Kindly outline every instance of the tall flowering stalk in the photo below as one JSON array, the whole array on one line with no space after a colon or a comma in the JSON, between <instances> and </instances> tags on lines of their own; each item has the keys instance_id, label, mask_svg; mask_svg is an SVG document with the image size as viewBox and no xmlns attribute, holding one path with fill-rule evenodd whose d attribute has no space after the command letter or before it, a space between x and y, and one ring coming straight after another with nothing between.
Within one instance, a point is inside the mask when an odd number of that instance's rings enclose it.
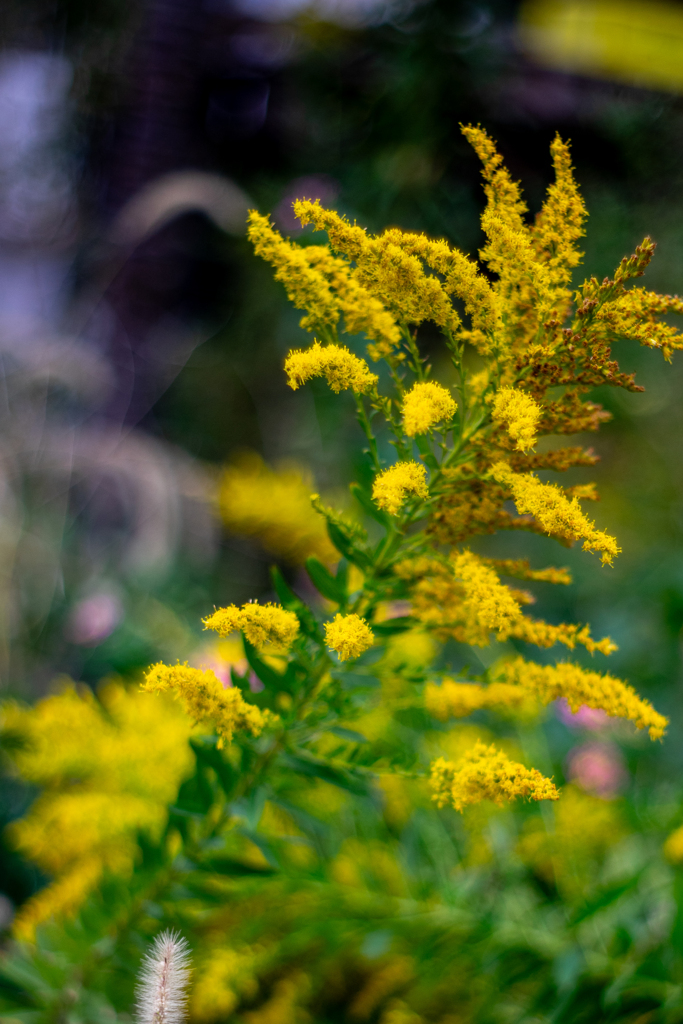
<instances>
[{"instance_id":1,"label":"tall flowering stalk","mask_svg":"<svg viewBox=\"0 0 683 1024\"><path fill-rule=\"evenodd\" d=\"M534 599L524 584L568 585L572 578L565 567L533 567L526 558L493 558L476 551L477 539L502 530L540 534L597 555L606 572L620 551L616 538L595 524L580 505L597 497L593 484L565 486L538 476L596 464L595 453L579 445L539 446L539 439L597 430L609 415L586 395L596 385L642 390L612 356L612 344L626 338L660 350L668 361L683 339L662 315L683 312L683 301L637 286L656 248L648 237L607 279L570 287L586 212L572 174L568 146L558 137L551 146L555 177L540 212L529 225L520 191L484 130L463 129L481 159L487 203L481 220L486 240L478 262L445 241L391 228L376 236L306 198L293 204L300 222L327 234L321 244L300 245L283 238L263 215L251 213L249 235L257 254L269 261L314 340L285 358L286 381L294 391L319 377L336 393L351 392L365 443L369 474L351 487L364 520L326 506L317 494L300 515L302 476L272 473L260 464L229 470L223 504L226 521L287 561L304 562L321 599L310 606L273 568L274 601L219 608L203 620L222 640L238 636L244 656L234 662L228 687L208 665L152 665L140 693L120 695L128 714L120 731L84 694L64 693L29 711L6 707L4 717L30 740L13 756L24 777L49 789L13 829L16 843L55 878L20 914L14 931L28 938L46 917L71 911L98 885L104 871L131 870L136 833L160 834L166 810L187 774L187 759L146 736L175 729L185 756L189 732L198 770L168 836L169 855L182 844L190 863L240 840L241 821L271 869L288 861L288 840L301 838L292 792L319 783L368 797L374 807L410 777L439 805L461 810L480 801L558 800L556 785L534 768L451 724L474 713L530 720L556 698L629 720L655 740L663 737L668 721L627 684L602 670L601 659L616 649L609 637L594 638L586 623L549 623L527 611ZM450 640L475 648L505 643L482 671L434 669L434 648ZM182 944L165 934L147 967L143 1022L157 1020L151 995L164 955L183 978ZM434 381L420 334L426 321L439 329L451 365L449 379ZM366 335L369 358L382 366L378 373L339 339L342 332ZM539 664L525 656L530 647L561 650L555 663ZM596 657L590 671L568 659L578 647ZM400 715L411 713L418 739L406 742ZM359 729L396 719L382 735ZM324 857L314 837L306 855ZM148 694L161 695L154 714ZM444 738L439 757L433 736ZM152 760L163 753L164 771Z\"/></svg>"},{"instance_id":2,"label":"tall flowering stalk","mask_svg":"<svg viewBox=\"0 0 683 1024\"><path fill-rule=\"evenodd\" d=\"M204 624L222 635L241 629L252 670L267 684L255 720L241 705L253 701L236 676L244 700L209 692L197 669L154 667L147 676L146 690L174 688L196 720L213 719L221 741L240 728L270 734L256 773L280 754L319 755L319 732L372 706L372 697L350 703L339 662L353 662L392 632L425 630L437 638L484 648L494 639L608 655L616 647L609 638L594 639L587 624L550 624L524 611L533 598L506 580L570 583L565 568L533 569L527 561L487 559L469 548L473 538L503 530L532 531L597 554L608 567L621 551L615 538L595 525L579 504L597 497L593 484L569 487L541 481L538 471L560 472L597 462L592 450L577 446L537 450L540 437L596 431L609 414L584 396L598 384L642 391L611 355L612 343L627 338L661 350L667 361L683 340L660 316L683 310L680 299L651 292L631 283L643 275L656 246L648 238L603 282L588 278L575 292L570 288L586 211L573 177L568 146L558 137L551 146L555 179L533 224L527 223L523 197L484 130L468 126L462 130L482 161L487 204L481 220L486 239L479 263L445 241L393 228L375 236L316 201L298 200L293 206L300 223L328 236L322 244L298 245L282 237L264 216L252 211L248 233L258 255L270 262L293 304L305 312L300 325L315 335L312 345L289 352L283 367L292 390L322 377L333 392L352 391L374 477L369 487L352 486L362 509L382 527L382 539L372 543L363 527L312 497L339 557L335 572L312 555L307 562L310 579L335 610L326 624L274 573L274 585L282 604L217 610ZM566 661L542 667L512 652L482 674L453 680L427 669L411 690L411 700L441 722L481 709L529 715L557 697L628 718L655 738L663 736L667 720L623 681ZM495 745L479 745L454 763L438 759L430 768L434 800L459 808L479 800L558 799L554 785L535 770L510 761ZM438 327L452 364L452 386L432 380L419 329L427 321ZM365 360L340 343L340 331L367 334L370 359L385 364L388 392ZM385 608L402 601L410 613L386 627ZM276 673L261 659L270 641L281 660ZM380 438L394 446L397 459L387 466Z\"/></svg>"}]
</instances>

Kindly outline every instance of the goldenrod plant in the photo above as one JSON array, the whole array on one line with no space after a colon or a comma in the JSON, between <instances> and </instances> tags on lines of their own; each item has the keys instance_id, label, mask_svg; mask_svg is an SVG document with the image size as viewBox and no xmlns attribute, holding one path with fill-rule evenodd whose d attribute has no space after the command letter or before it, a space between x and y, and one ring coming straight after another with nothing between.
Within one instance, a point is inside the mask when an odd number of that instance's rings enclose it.
<instances>
[{"instance_id":1,"label":"goldenrod plant","mask_svg":"<svg viewBox=\"0 0 683 1024\"><path fill-rule=\"evenodd\" d=\"M496 557L486 538L500 531L530 532L568 546L578 541L597 572L607 572L621 550L615 538L588 516L579 503L597 498L593 484L563 485L539 475L595 465L593 450L547 440L596 430L609 417L587 394L598 385L641 391L612 355L612 344L630 338L671 358L683 338L662 316L683 311L683 302L637 285L656 248L647 237L608 279L572 286L586 212L572 174L568 145L557 137L551 147L555 176L539 215L529 223L521 194L483 128L463 131L482 161L487 204L481 220L485 238L479 262L446 242L392 228L376 236L304 197L293 205L300 222L327 236L289 242L259 212L250 214L249 235L256 252L270 263L313 338L285 358L286 383L295 391L317 378L354 401L368 468L351 487L357 510L331 508L313 493L310 509L300 504L301 475L289 482L302 518L289 549L272 512L261 507L280 478L255 461L226 479L223 506L238 528L295 564L303 558L317 597L274 566L273 592L263 600L208 610L203 627L239 648L228 681L197 661L150 666L138 690L105 687L97 697L69 688L29 709L5 708L17 770L44 790L14 830L17 843L53 880L19 911L14 928L21 944L3 969L7 978L52 976L49 999L37 981L25 997L35 1020L54 1019L68 988L83 1020L96 1018L83 991L106 992L112 1012L129 1013L134 959L161 924L180 928L192 944L197 973L189 1004L191 1021L257 1024L352 1020L394 1024L597 1019L607 995L628 1020L681 999L635 978L665 933L654 925L627 942L620 919L599 915L628 893L630 921L664 919L668 890L636 857L626 883L609 859L610 844L634 833L619 809L553 779L540 743L527 742L546 705L563 698L571 710L595 709L659 742L669 723L649 702L603 667L616 645L581 622L553 623L528 613L535 597L523 586L569 585L566 567L534 567L524 555ZM74 851L59 857L46 837L82 821ZM423 324L439 329L441 379L433 380ZM556 912L553 893L579 902L567 915ZM113 942L117 952L115 980L102 980ZM615 949L613 969L603 953L611 942ZM324 544L309 511L326 527ZM369 360L357 353L364 332Z\"/></svg>"}]
</instances>

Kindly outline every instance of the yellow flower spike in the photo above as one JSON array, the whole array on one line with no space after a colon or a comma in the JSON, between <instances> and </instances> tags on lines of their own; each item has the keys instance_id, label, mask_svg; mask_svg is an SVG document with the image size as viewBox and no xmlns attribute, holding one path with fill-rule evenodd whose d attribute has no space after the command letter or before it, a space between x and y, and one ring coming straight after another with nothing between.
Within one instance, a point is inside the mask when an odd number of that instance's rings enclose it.
<instances>
[{"instance_id":1,"label":"yellow flower spike","mask_svg":"<svg viewBox=\"0 0 683 1024\"><path fill-rule=\"evenodd\" d=\"M561 321L565 320L571 296L568 286L571 282L572 269L579 265L583 254L578 248L576 243L585 233L583 227L587 212L573 176L569 147L557 134L550 148L555 172L555 181L549 186L546 199L531 229L532 243L536 251L545 261L555 295L555 316Z\"/></svg>"},{"instance_id":2,"label":"yellow flower spike","mask_svg":"<svg viewBox=\"0 0 683 1024\"><path fill-rule=\"evenodd\" d=\"M379 299L360 283L358 272L343 258L334 256L327 246L308 246L304 250L310 265L321 272L332 289L344 318L346 331L350 334L365 333L375 343L367 348L375 359L389 354L401 344L402 335L394 319Z\"/></svg>"},{"instance_id":3,"label":"yellow flower spike","mask_svg":"<svg viewBox=\"0 0 683 1024\"><path fill-rule=\"evenodd\" d=\"M551 780L545 777L535 769L528 769L521 764L512 761L494 745L488 746L478 740L473 749L455 763L441 757L431 764L430 786L433 791L432 798L440 808L447 804L462 812L464 807L489 799L500 806L519 797L537 801L545 799L559 800L559 793Z\"/></svg>"},{"instance_id":4,"label":"yellow flower spike","mask_svg":"<svg viewBox=\"0 0 683 1024\"><path fill-rule=\"evenodd\" d=\"M375 478L372 495L373 499L380 509L387 511L392 515L397 515L409 495L413 495L418 498L425 499L429 498L429 493L426 481L426 471L425 467L413 461L397 463L382 472Z\"/></svg>"},{"instance_id":5,"label":"yellow flower spike","mask_svg":"<svg viewBox=\"0 0 683 1024\"><path fill-rule=\"evenodd\" d=\"M249 642L259 650L271 645L287 648L291 647L299 632L299 624L296 615L278 605L270 603L263 605L247 603L240 608L234 605L217 610L211 615L202 620L205 628L216 631L221 637L225 637L236 631L242 631Z\"/></svg>"},{"instance_id":6,"label":"yellow flower spike","mask_svg":"<svg viewBox=\"0 0 683 1024\"><path fill-rule=\"evenodd\" d=\"M522 198L519 184L513 181L493 141L480 126L461 126L462 133L473 148L482 162L482 175L486 183L485 192L488 202L488 210L494 212L506 226L515 231L522 231L526 227L523 216L527 209L526 204Z\"/></svg>"},{"instance_id":7,"label":"yellow flower spike","mask_svg":"<svg viewBox=\"0 0 683 1024\"><path fill-rule=\"evenodd\" d=\"M521 451L527 451L535 446L537 438L537 432L542 410L532 397L519 390L505 387L499 390L495 396L493 406L493 420L505 426L511 439L516 442L516 450Z\"/></svg>"},{"instance_id":8,"label":"yellow flower spike","mask_svg":"<svg viewBox=\"0 0 683 1024\"><path fill-rule=\"evenodd\" d=\"M239 689L232 687L225 688L212 670L201 670L182 663L171 667L158 662L147 670L142 688L146 692L162 692L171 691L180 701L187 714L197 723L207 721L213 724L219 737L219 748L232 742L234 731L247 730L255 736L259 735L267 724L277 719L272 713L245 702Z\"/></svg>"},{"instance_id":9,"label":"yellow flower spike","mask_svg":"<svg viewBox=\"0 0 683 1024\"><path fill-rule=\"evenodd\" d=\"M403 403L403 420L406 434L411 437L426 433L439 423L451 420L457 408L457 404L445 388L435 382L417 382L405 396Z\"/></svg>"},{"instance_id":10,"label":"yellow flower spike","mask_svg":"<svg viewBox=\"0 0 683 1024\"><path fill-rule=\"evenodd\" d=\"M594 524L583 513L576 498L569 500L557 485L543 483L532 473L515 474L505 462L498 462L492 466L492 478L510 489L519 514L532 514L547 533L572 541L584 539L583 549L589 551L602 551L601 563L612 565L614 557L621 551L615 538L602 531L597 530Z\"/></svg>"},{"instance_id":11,"label":"yellow flower spike","mask_svg":"<svg viewBox=\"0 0 683 1024\"><path fill-rule=\"evenodd\" d=\"M358 281L385 306L399 322L416 325L426 320L430 320L451 332L457 331L462 323L448 292L438 278L425 272L420 256L412 254L403 243L404 233L392 229L379 236L371 236L360 227L351 224L334 211L324 209L318 201L301 200L294 203L294 212L304 226L312 222L317 230L326 229L332 248L357 262L355 274Z\"/></svg>"},{"instance_id":12,"label":"yellow flower spike","mask_svg":"<svg viewBox=\"0 0 683 1024\"><path fill-rule=\"evenodd\" d=\"M328 647L337 653L341 662L358 656L374 644L374 634L365 620L356 614L343 615L338 613L332 622L325 623L325 636Z\"/></svg>"},{"instance_id":13,"label":"yellow flower spike","mask_svg":"<svg viewBox=\"0 0 683 1024\"><path fill-rule=\"evenodd\" d=\"M288 297L297 308L306 310L308 315L302 319L301 326L308 330L326 326L334 326L338 322L340 309L338 301L323 273L313 265L306 249L283 238L272 226L267 218L254 211L249 212L247 233L256 253L270 263L275 269L275 278L284 284Z\"/></svg>"},{"instance_id":14,"label":"yellow flower spike","mask_svg":"<svg viewBox=\"0 0 683 1024\"><path fill-rule=\"evenodd\" d=\"M323 346L316 340L309 349L291 351L286 358L284 367L288 377L288 384L294 391L314 377L325 377L331 389L338 394L342 390L351 389L356 393L368 392L378 382L378 377L370 371L366 362L355 356L345 347L334 345Z\"/></svg>"},{"instance_id":15,"label":"yellow flower spike","mask_svg":"<svg viewBox=\"0 0 683 1024\"><path fill-rule=\"evenodd\" d=\"M557 698L564 697L574 713L583 705L604 710L608 716L627 718L640 729L647 728L651 739L660 739L666 731L668 719L656 711L648 701L640 698L631 686L612 676L585 669L570 663L543 666L518 658L502 666L498 675L504 683L516 686L522 691L532 695L546 705Z\"/></svg>"}]
</instances>

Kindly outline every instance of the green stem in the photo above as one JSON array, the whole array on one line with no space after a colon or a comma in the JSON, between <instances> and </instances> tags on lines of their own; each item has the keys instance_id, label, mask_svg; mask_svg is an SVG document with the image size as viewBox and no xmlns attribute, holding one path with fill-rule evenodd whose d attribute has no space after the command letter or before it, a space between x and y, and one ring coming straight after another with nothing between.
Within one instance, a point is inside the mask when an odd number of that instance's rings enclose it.
<instances>
[{"instance_id":1,"label":"green stem","mask_svg":"<svg viewBox=\"0 0 683 1024\"><path fill-rule=\"evenodd\" d=\"M378 452L376 439L372 431L371 424L361 395L355 394L357 413L357 417L367 439L369 448L369 452L376 472L380 472L382 467L380 461Z\"/></svg>"}]
</instances>

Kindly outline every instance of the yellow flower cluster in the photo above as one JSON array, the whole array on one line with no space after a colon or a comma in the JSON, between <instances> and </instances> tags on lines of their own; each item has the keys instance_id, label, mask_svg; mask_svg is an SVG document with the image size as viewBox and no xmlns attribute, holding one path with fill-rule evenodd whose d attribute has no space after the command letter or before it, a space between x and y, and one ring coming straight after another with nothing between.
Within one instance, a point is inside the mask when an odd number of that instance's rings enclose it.
<instances>
[{"instance_id":1,"label":"yellow flower cluster","mask_svg":"<svg viewBox=\"0 0 683 1024\"><path fill-rule=\"evenodd\" d=\"M325 377L331 389L337 394L342 390L351 389L356 393L363 393L371 390L377 383L378 377L370 371L365 361L353 355L347 348L336 345L322 346L317 340L309 349L291 351L285 361L285 371L288 376L288 384L294 391L314 377Z\"/></svg>"},{"instance_id":2,"label":"yellow flower cluster","mask_svg":"<svg viewBox=\"0 0 683 1024\"><path fill-rule=\"evenodd\" d=\"M510 635L516 638L543 648L549 648L560 642L570 650L574 650L577 645L581 645L591 654L599 652L605 655L609 655L617 650L617 646L608 636L597 641L592 638L589 626L585 625L563 623L556 625L522 616Z\"/></svg>"},{"instance_id":3,"label":"yellow flower cluster","mask_svg":"<svg viewBox=\"0 0 683 1024\"><path fill-rule=\"evenodd\" d=\"M380 301L365 288L346 260L334 257L327 246L299 246L283 238L272 226L267 218L252 210L249 215L248 235L254 246L255 252L269 262L275 269L275 277L284 284L288 297L296 307L308 311L301 321L301 326L308 330L332 328L337 324L340 314L344 315L346 329L351 335L363 331L377 344L368 347L378 355L390 353L400 342L400 332L393 318Z\"/></svg>"},{"instance_id":4,"label":"yellow flower cluster","mask_svg":"<svg viewBox=\"0 0 683 1024\"><path fill-rule=\"evenodd\" d=\"M441 721L446 721L450 718L465 718L477 710L488 709L504 714L509 713L522 718L530 718L537 714L539 705L533 694L521 687L502 682L494 682L487 686L444 679L440 685L431 682L426 685L424 695L424 705L429 714Z\"/></svg>"},{"instance_id":5,"label":"yellow flower cluster","mask_svg":"<svg viewBox=\"0 0 683 1024\"><path fill-rule=\"evenodd\" d=\"M490 627L483 625L477 614L477 601L465 601L464 583L456 579L452 561L439 558L420 557L401 561L395 567L396 574L410 582L414 616L439 639L446 640L451 637L460 642L486 647L490 638ZM521 614L515 619L506 599L497 588L502 587L494 571L494 579L487 580L500 600L502 608L508 607L511 616L503 632L509 628L509 636L546 649L559 642L573 651L577 645L583 646L591 653L598 651L607 656L618 648L608 637L597 641L592 638L589 627L576 624L550 624ZM509 590L509 598L520 605L528 600L524 592ZM482 600L486 593L484 581L480 578ZM492 560L480 559L481 565L487 567ZM470 585L474 596L474 579ZM478 575L477 569L472 568L473 575ZM556 569L550 576L555 579Z\"/></svg>"},{"instance_id":6,"label":"yellow flower cluster","mask_svg":"<svg viewBox=\"0 0 683 1024\"><path fill-rule=\"evenodd\" d=\"M323 273L332 289L344 318L345 328L348 334L365 333L374 343L367 346L369 352L375 360L390 354L401 342L401 333L394 319L381 302L360 283L357 272L353 270L345 259L333 256L328 246L308 246L305 251L309 262Z\"/></svg>"},{"instance_id":7,"label":"yellow flower cluster","mask_svg":"<svg viewBox=\"0 0 683 1024\"><path fill-rule=\"evenodd\" d=\"M170 701L162 700L111 683L99 689L97 699L88 688L67 687L61 694L41 700L30 710L10 703L2 708L2 726L22 740L12 754L17 772L28 782L44 789L25 817L11 824L8 836L19 850L53 878L52 882L21 907L13 926L18 938L31 940L36 926L50 917L74 912L98 883L104 870L127 872L132 870L137 851L136 836L141 830L158 837L166 822L168 805L175 799L180 783L192 770L193 755L187 742L191 727L183 712Z\"/></svg>"},{"instance_id":8,"label":"yellow flower cluster","mask_svg":"<svg viewBox=\"0 0 683 1024\"><path fill-rule=\"evenodd\" d=\"M325 624L325 635L327 644L330 649L338 653L340 662L357 657L374 644L374 634L365 620L354 613L347 615L337 614L333 621Z\"/></svg>"},{"instance_id":9,"label":"yellow flower cluster","mask_svg":"<svg viewBox=\"0 0 683 1024\"><path fill-rule=\"evenodd\" d=\"M379 508L388 512L392 515L397 515L409 495L413 495L417 498L426 499L430 496L426 481L426 471L425 467L413 461L397 463L380 473L375 479L373 486L372 496Z\"/></svg>"},{"instance_id":10,"label":"yellow flower cluster","mask_svg":"<svg viewBox=\"0 0 683 1024\"><path fill-rule=\"evenodd\" d=\"M210 950L198 963L191 996L191 1019L203 1023L226 1020L239 1004L243 996L249 997L255 995L258 989L258 982L255 976L259 961L258 953L248 948L238 950L228 947L222 946Z\"/></svg>"},{"instance_id":11,"label":"yellow flower cluster","mask_svg":"<svg viewBox=\"0 0 683 1024\"><path fill-rule=\"evenodd\" d=\"M440 423L450 421L455 413L457 406L447 389L436 383L430 382L417 382L405 396L403 400L403 423L406 434L411 437L427 433L435 426Z\"/></svg>"},{"instance_id":12,"label":"yellow flower cluster","mask_svg":"<svg viewBox=\"0 0 683 1024\"><path fill-rule=\"evenodd\" d=\"M328 539L324 520L311 506L313 482L306 470L295 465L282 466L276 470L270 469L256 453L247 453L223 471L219 487L219 505L222 518L228 529L233 533L258 539L266 550L292 564L301 564L312 554L325 563L336 562L339 556Z\"/></svg>"},{"instance_id":13,"label":"yellow flower cluster","mask_svg":"<svg viewBox=\"0 0 683 1024\"><path fill-rule=\"evenodd\" d=\"M544 705L560 697L564 697L573 711L577 711L582 705L602 709L610 716L627 718L640 729L648 727L650 739L660 739L664 734L669 721L655 710L649 702L639 697L631 686L612 676L585 669L570 663L541 666L519 658L504 665L499 671L503 681L519 686L536 696Z\"/></svg>"},{"instance_id":14,"label":"yellow flower cluster","mask_svg":"<svg viewBox=\"0 0 683 1024\"><path fill-rule=\"evenodd\" d=\"M502 584L496 572L470 551L463 551L452 560L453 572L456 578L462 581L464 593L463 612L467 632L471 635L474 642L479 643L483 631L485 645L488 641L489 630L495 630L499 640L507 639L522 617L521 610L509 587Z\"/></svg>"},{"instance_id":15,"label":"yellow flower cluster","mask_svg":"<svg viewBox=\"0 0 683 1024\"><path fill-rule=\"evenodd\" d=\"M664 855L669 862L673 864L680 865L683 861L683 826L678 826L667 838L664 844L663 849Z\"/></svg>"},{"instance_id":16,"label":"yellow flower cluster","mask_svg":"<svg viewBox=\"0 0 683 1024\"><path fill-rule=\"evenodd\" d=\"M537 432L542 410L535 400L526 393L514 388L504 387L497 392L494 399L492 413L494 421L501 423L505 426L510 437L516 444L517 451L526 451L534 447L537 439Z\"/></svg>"},{"instance_id":17,"label":"yellow flower cluster","mask_svg":"<svg viewBox=\"0 0 683 1024\"><path fill-rule=\"evenodd\" d=\"M455 763L439 757L431 766L430 786L433 791L433 798L439 807L449 804L459 811L469 805L485 800L490 800L500 806L519 797L535 800L559 800L559 794L553 782L535 769L531 769L511 760L493 745L487 746L478 740L473 749Z\"/></svg>"},{"instance_id":18,"label":"yellow flower cluster","mask_svg":"<svg viewBox=\"0 0 683 1024\"><path fill-rule=\"evenodd\" d=\"M417 325L429 319L448 331L456 331L460 323L460 319L445 288L437 277L426 273L419 255L414 255L404 243L404 232L390 231L378 237L372 238L362 228L350 224L336 212L323 209L317 201L302 200L294 203L294 212L303 225L313 223L316 228L327 230L332 248L355 261L357 277L360 283L384 305L399 323Z\"/></svg>"},{"instance_id":19,"label":"yellow flower cluster","mask_svg":"<svg viewBox=\"0 0 683 1024\"><path fill-rule=\"evenodd\" d=\"M177 697L186 713L194 723L208 722L212 723L219 737L219 748L232 742L234 731L247 730L256 737L274 720L272 714L244 701L240 690L234 687L225 688L212 670L202 670L182 663L171 667L158 662L147 670L142 688L145 692L154 693L171 692Z\"/></svg>"},{"instance_id":20,"label":"yellow flower cluster","mask_svg":"<svg viewBox=\"0 0 683 1024\"><path fill-rule=\"evenodd\" d=\"M272 226L267 218L251 210L248 217L248 237L253 244L256 253L274 266L276 279L284 284L289 298L297 308L307 310L309 315L302 320L302 326L309 328L335 325L339 317L338 304L322 272L310 264L306 249L285 240Z\"/></svg>"},{"instance_id":21,"label":"yellow flower cluster","mask_svg":"<svg viewBox=\"0 0 683 1024\"><path fill-rule=\"evenodd\" d=\"M205 628L216 631L221 637L226 637L234 632L241 631L250 643L260 650L271 645L287 649L292 645L299 632L299 624L296 615L292 612L272 603L261 605L249 602L240 607L232 605L217 610L211 615L202 620Z\"/></svg>"},{"instance_id":22,"label":"yellow flower cluster","mask_svg":"<svg viewBox=\"0 0 683 1024\"><path fill-rule=\"evenodd\" d=\"M621 549L617 545L616 539L605 532L596 529L595 525L583 513L575 496L570 502L558 485L544 484L532 473L515 473L502 461L492 466L492 477L511 491L519 514L532 514L546 533L572 541L584 538L583 549L589 551L602 551L601 562L610 565Z\"/></svg>"}]
</instances>

